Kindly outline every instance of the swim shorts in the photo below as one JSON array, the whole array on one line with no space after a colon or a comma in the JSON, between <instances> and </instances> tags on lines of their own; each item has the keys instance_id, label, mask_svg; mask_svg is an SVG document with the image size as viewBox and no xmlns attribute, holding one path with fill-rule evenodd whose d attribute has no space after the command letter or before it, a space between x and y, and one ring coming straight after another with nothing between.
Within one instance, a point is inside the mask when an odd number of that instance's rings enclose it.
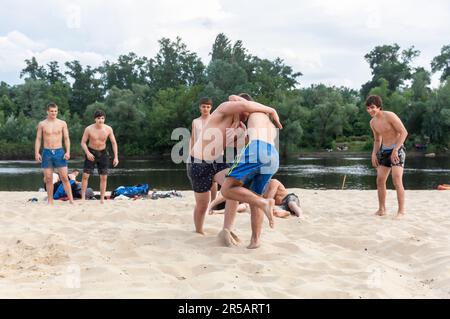
<instances>
[{"instance_id":1,"label":"swim shorts","mask_svg":"<svg viewBox=\"0 0 450 319\"><path fill-rule=\"evenodd\" d=\"M222 170L227 169L231 166L230 164L222 161L218 162L219 161L201 161L192 157L190 163L187 163L187 174L193 188L194 192L199 193L204 193L210 191L213 181L215 175Z\"/></svg>"},{"instance_id":2,"label":"swim shorts","mask_svg":"<svg viewBox=\"0 0 450 319\"><path fill-rule=\"evenodd\" d=\"M85 154L85 156L84 167L83 172L87 174L93 174L95 167L97 167L98 174L101 175L107 175L108 173L109 161L109 155L106 149L102 150L95 150L91 148L88 148L90 153L91 152L94 156L95 157L94 161L90 161L87 157Z\"/></svg>"},{"instance_id":3,"label":"swim shorts","mask_svg":"<svg viewBox=\"0 0 450 319\"><path fill-rule=\"evenodd\" d=\"M243 186L260 195L264 193L271 178L277 171L279 166L279 155L274 145L273 145L261 140L252 140L241 152L226 177L232 177L242 182Z\"/></svg>"},{"instance_id":4,"label":"swim shorts","mask_svg":"<svg viewBox=\"0 0 450 319\"><path fill-rule=\"evenodd\" d=\"M387 167L398 166L404 167L404 165L406 157L406 150L404 146L402 145L398 151L399 163L395 164L391 163L391 158L392 152L395 146L396 145L394 145L387 147L383 145L381 145L380 149L377 154L377 158L380 165Z\"/></svg>"},{"instance_id":5,"label":"swim shorts","mask_svg":"<svg viewBox=\"0 0 450 319\"><path fill-rule=\"evenodd\" d=\"M67 167L67 162L65 158L64 160L64 156L65 152L63 148L53 149L47 149L43 148L41 168L45 169L48 168L54 168Z\"/></svg>"},{"instance_id":6,"label":"swim shorts","mask_svg":"<svg viewBox=\"0 0 450 319\"><path fill-rule=\"evenodd\" d=\"M294 202L298 205L296 206L300 206L300 204L299 199L297 195L293 193L289 193L291 194L286 195L279 206L282 209L288 211L292 214L296 214L290 209L289 204L290 202Z\"/></svg>"}]
</instances>

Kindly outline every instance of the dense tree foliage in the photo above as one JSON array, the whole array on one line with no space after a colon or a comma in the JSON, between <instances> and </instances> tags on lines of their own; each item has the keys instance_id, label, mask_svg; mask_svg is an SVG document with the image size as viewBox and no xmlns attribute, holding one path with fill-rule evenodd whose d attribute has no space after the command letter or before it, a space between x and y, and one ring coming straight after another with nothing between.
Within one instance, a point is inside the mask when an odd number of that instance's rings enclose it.
<instances>
[{"instance_id":1,"label":"dense tree foliage","mask_svg":"<svg viewBox=\"0 0 450 319\"><path fill-rule=\"evenodd\" d=\"M277 109L284 127L280 135L280 151L283 156L302 150L320 150L344 143L357 150L371 149L371 133L368 123L370 119L365 109L364 100L368 94L379 94L384 100L384 109L393 111L399 115L410 133L407 143L426 143L442 150L450 145L450 45L443 46L440 54L431 61L430 72L423 67L412 67L412 61L421 53L413 47L402 50L398 44L378 46L364 56L372 71L372 78L362 86L360 92L344 87L331 87L321 84L301 88L299 80L303 73L294 70L280 59L263 59L249 53L241 41L232 42L225 34L218 34L212 46L211 59L207 65L178 38L174 41L164 38L159 41L160 49L154 57L140 57L132 52L118 57L117 61L104 61L100 67L83 66L79 61L67 61L63 72L56 60L41 66L34 57L26 61L20 76L25 82L12 86L0 81L0 156L23 157L32 155L37 122L45 118L46 105L51 101L58 104L61 118L68 122L74 153L80 153L79 141L85 127L93 122L93 112L99 108L106 111L107 121L114 129L122 155L137 156L169 153L176 141L171 140L171 130L180 127L190 128L191 120L198 116L198 101L203 96L210 96L216 106L227 99L229 95L244 92L251 94L255 100ZM430 89L431 73L440 72L440 87Z\"/></svg>"}]
</instances>

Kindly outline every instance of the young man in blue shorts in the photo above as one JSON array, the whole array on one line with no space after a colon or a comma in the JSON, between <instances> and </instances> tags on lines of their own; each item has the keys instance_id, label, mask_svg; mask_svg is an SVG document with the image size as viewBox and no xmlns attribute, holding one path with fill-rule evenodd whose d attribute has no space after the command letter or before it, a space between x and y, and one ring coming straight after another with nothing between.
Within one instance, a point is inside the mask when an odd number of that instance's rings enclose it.
<instances>
[{"instance_id":1,"label":"young man in blue shorts","mask_svg":"<svg viewBox=\"0 0 450 319\"><path fill-rule=\"evenodd\" d=\"M275 140L277 136L277 131L268 114L261 112L256 112L249 115L247 125L247 129L249 142L236 159L234 164L229 171L222 187L221 191L225 198L241 202L245 202L250 204L251 214L251 221L252 235L250 244L247 248L252 249L259 248L264 214L268 217L270 227L273 228L273 210L275 203L273 198L265 198L262 196L265 192L271 178L276 172L279 166L279 155L275 145ZM251 97L245 93L240 95L241 98L251 101ZM282 128L280 123L279 127Z\"/></svg>"},{"instance_id":2,"label":"young man in blue shorts","mask_svg":"<svg viewBox=\"0 0 450 319\"><path fill-rule=\"evenodd\" d=\"M41 163L41 167L43 170L48 198L48 203L53 205L53 169L57 169L65 191L71 204L73 204L73 198L68 176L67 162L70 158L70 142L68 128L66 122L57 118L58 108L55 103L49 103L47 106L47 119L41 121L38 125L35 143L35 160ZM42 139L43 139L44 148L41 156L40 150ZM62 142L63 138L66 150L63 149Z\"/></svg>"}]
</instances>

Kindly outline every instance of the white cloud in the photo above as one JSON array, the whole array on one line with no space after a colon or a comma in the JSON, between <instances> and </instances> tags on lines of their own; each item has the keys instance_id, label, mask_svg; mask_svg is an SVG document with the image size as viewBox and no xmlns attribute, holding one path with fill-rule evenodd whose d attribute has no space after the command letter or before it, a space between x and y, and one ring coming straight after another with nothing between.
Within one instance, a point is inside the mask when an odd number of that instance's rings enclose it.
<instances>
[{"instance_id":1,"label":"white cloud","mask_svg":"<svg viewBox=\"0 0 450 319\"><path fill-rule=\"evenodd\" d=\"M375 2L371 0L314 0L261 0L257 2L232 0L191 1L175 0L157 1L123 0L99 1L75 0L62 2L52 0L5 2L0 13L0 80L15 72L17 78L23 66L23 60L35 55L45 63L51 58L62 62L65 58L76 59L94 65L104 59L115 59L118 55L132 52L152 58L159 49L158 40L164 37L174 39L179 35L191 51L196 52L205 63L209 62L209 53L216 35L223 31L232 41L241 40L251 54L271 59L279 56L296 71L304 73L300 83L306 84L329 81L336 85L352 83L354 88L358 88L370 78L370 70L362 57L377 45L397 43L404 49L414 44L423 53L417 62L428 69L430 61L448 41L448 31L450 27L450 3L446 0L411 1L381 0Z\"/></svg>"},{"instance_id":2,"label":"white cloud","mask_svg":"<svg viewBox=\"0 0 450 319\"><path fill-rule=\"evenodd\" d=\"M40 65L44 65L52 61L58 61L64 71L64 63L68 61L77 60L84 65L99 66L106 58L106 57L97 53L91 52L87 52L66 50L62 50L58 48L48 48L42 43L36 42L29 38L25 35L18 31L12 31L4 37L0 37L0 73L9 73L16 72L17 76L16 81L11 82L18 82L18 78L21 70L25 67L25 59L31 59L34 55Z\"/></svg>"}]
</instances>

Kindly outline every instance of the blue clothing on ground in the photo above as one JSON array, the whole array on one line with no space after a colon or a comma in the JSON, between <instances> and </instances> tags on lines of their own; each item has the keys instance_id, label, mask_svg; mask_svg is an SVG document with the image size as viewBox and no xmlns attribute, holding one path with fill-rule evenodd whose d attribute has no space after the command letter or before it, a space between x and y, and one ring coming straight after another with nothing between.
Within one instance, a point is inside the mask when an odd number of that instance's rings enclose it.
<instances>
[{"instance_id":1,"label":"blue clothing on ground","mask_svg":"<svg viewBox=\"0 0 450 319\"><path fill-rule=\"evenodd\" d=\"M264 193L271 178L277 171L279 166L279 155L274 145L268 143L260 140L253 140L244 148L227 175L227 177L232 177L242 182L244 187L260 195Z\"/></svg>"},{"instance_id":2,"label":"blue clothing on ground","mask_svg":"<svg viewBox=\"0 0 450 319\"><path fill-rule=\"evenodd\" d=\"M65 191L63 183L62 182L54 192L53 199L57 200L58 199L62 198L67 197L67 195ZM69 182L71 186L77 182L73 180L69 180Z\"/></svg>"}]
</instances>

